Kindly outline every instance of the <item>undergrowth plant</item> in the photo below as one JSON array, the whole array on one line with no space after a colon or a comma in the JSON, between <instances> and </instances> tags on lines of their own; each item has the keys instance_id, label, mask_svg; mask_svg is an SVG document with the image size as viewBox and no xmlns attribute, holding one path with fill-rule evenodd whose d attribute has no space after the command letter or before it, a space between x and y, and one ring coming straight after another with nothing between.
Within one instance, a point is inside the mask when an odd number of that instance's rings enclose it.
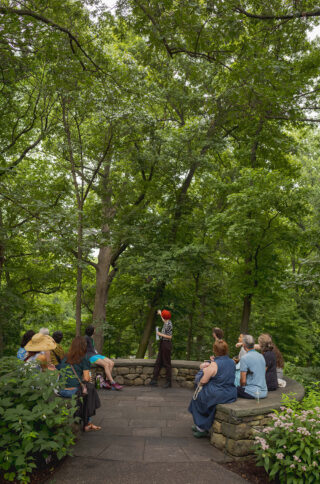
<instances>
[{"instance_id":1,"label":"undergrowth plant","mask_svg":"<svg viewBox=\"0 0 320 484\"><path fill-rule=\"evenodd\" d=\"M58 380L58 372L54 371L41 372L37 369L14 358L6 358L0 359L0 469L4 471L4 478L10 481L17 479L22 482L30 482L30 474L37 465L46 461L55 454L60 459L69 453L74 440L72 429L76 404L74 399L64 399L56 396L55 391L64 386L64 379Z\"/></svg>"},{"instance_id":2,"label":"undergrowth plant","mask_svg":"<svg viewBox=\"0 0 320 484\"><path fill-rule=\"evenodd\" d=\"M283 405L280 410L270 415L272 420L270 426L263 429L263 433L255 438L255 451L258 465L263 465L270 478L277 476L281 483L292 484L314 484L320 482L320 389L319 384L314 384L303 401L299 402L290 395L283 395Z\"/></svg>"}]
</instances>

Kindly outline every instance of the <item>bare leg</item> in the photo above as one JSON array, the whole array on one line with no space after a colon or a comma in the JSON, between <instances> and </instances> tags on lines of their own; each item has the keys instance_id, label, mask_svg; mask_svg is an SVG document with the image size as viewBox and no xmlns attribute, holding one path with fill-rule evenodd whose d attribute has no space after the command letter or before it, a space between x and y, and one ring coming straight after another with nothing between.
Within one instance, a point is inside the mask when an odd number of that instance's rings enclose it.
<instances>
[{"instance_id":1,"label":"bare leg","mask_svg":"<svg viewBox=\"0 0 320 484\"><path fill-rule=\"evenodd\" d=\"M112 368L113 370L114 363L113 361L107 358L103 358L105 359L100 359L95 361L95 364L100 366L104 368L105 376L106 374L106 379L110 381L111 383L114 381L112 377Z\"/></svg>"}]
</instances>

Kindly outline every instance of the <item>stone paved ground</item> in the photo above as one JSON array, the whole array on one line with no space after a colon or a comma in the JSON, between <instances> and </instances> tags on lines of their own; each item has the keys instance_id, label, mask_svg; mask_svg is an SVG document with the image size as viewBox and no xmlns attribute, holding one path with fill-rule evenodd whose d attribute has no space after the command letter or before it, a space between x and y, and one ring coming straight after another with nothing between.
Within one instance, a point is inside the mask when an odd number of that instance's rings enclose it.
<instances>
[{"instance_id":1,"label":"stone paved ground","mask_svg":"<svg viewBox=\"0 0 320 484\"><path fill-rule=\"evenodd\" d=\"M192 395L190 390L179 388L164 389L160 387L140 387L126 387L120 392L101 390L100 395L102 405L92 422L102 426L102 431L83 434L74 450L74 457L68 458L49 484L86 483L135 484L145 483L152 484L207 484L239 484L247 482L218 464L226 460L225 455L210 445L209 439L195 439L191 432L192 418L186 409Z\"/></svg>"}]
</instances>

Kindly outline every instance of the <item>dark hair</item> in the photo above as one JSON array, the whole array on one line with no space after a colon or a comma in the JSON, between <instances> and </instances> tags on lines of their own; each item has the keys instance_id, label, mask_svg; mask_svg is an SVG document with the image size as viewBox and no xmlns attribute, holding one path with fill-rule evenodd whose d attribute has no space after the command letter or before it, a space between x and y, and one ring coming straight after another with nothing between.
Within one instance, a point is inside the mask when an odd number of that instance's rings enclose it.
<instances>
[{"instance_id":1,"label":"dark hair","mask_svg":"<svg viewBox=\"0 0 320 484\"><path fill-rule=\"evenodd\" d=\"M224 336L224 334L223 330L217 327L213 328L213 334L215 334L219 340L222 340Z\"/></svg>"},{"instance_id":2,"label":"dark hair","mask_svg":"<svg viewBox=\"0 0 320 484\"><path fill-rule=\"evenodd\" d=\"M29 330L23 335L20 346L23 348L25 347L28 342L32 339L33 335L37 334L32 330Z\"/></svg>"},{"instance_id":3,"label":"dark hair","mask_svg":"<svg viewBox=\"0 0 320 484\"><path fill-rule=\"evenodd\" d=\"M63 334L62 332L58 330L59 331L55 331L52 335L53 340L54 339L57 344L59 344L63 338Z\"/></svg>"},{"instance_id":4,"label":"dark hair","mask_svg":"<svg viewBox=\"0 0 320 484\"><path fill-rule=\"evenodd\" d=\"M91 337L93 334L95 329L94 326L90 325L88 326L87 326L85 330L85 334Z\"/></svg>"},{"instance_id":5,"label":"dark hair","mask_svg":"<svg viewBox=\"0 0 320 484\"><path fill-rule=\"evenodd\" d=\"M82 336L78 336L73 339L66 358L66 362L70 364L79 364L85 355L87 350L87 344L86 339Z\"/></svg>"},{"instance_id":6,"label":"dark hair","mask_svg":"<svg viewBox=\"0 0 320 484\"><path fill-rule=\"evenodd\" d=\"M224 356L228 354L228 345L224 340L220 339L221 340L216 341L213 346L213 351L215 356Z\"/></svg>"}]
</instances>

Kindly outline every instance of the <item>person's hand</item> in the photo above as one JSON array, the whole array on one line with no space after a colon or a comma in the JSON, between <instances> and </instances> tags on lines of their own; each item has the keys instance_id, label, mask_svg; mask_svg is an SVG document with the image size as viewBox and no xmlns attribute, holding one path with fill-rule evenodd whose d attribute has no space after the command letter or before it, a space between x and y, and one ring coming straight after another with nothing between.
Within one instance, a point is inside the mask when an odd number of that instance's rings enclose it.
<instances>
[{"instance_id":1,"label":"person's hand","mask_svg":"<svg viewBox=\"0 0 320 484\"><path fill-rule=\"evenodd\" d=\"M213 361L215 360L215 356L213 354L211 357L210 355L210 360Z\"/></svg>"},{"instance_id":2,"label":"person's hand","mask_svg":"<svg viewBox=\"0 0 320 484\"><path fill-rule=\"evenodd\" d=\"M243 343L241 342L237 342L239 343L235 343L237 344L235 345L237 348L242 347Z\"/></svg>"},{"instance_id":3,"label":"person's hand","mask_svg":"<svg viewBox=\"0 0 320 484\"><path fill-rule=\"evenodd\" d=\"M156 334L159 336L160 336L160 332L158 330Z\"/></svg>"},{"instance_id":4,"label":"person's hand","mask_svg":"<svg viewBox=\"0 0 320 484\"><path fill-rule=\"evenodd\" d=\"M161 311L160 308L157 312L157 314L161 316Z\"/></svg>"}]
</instances>

